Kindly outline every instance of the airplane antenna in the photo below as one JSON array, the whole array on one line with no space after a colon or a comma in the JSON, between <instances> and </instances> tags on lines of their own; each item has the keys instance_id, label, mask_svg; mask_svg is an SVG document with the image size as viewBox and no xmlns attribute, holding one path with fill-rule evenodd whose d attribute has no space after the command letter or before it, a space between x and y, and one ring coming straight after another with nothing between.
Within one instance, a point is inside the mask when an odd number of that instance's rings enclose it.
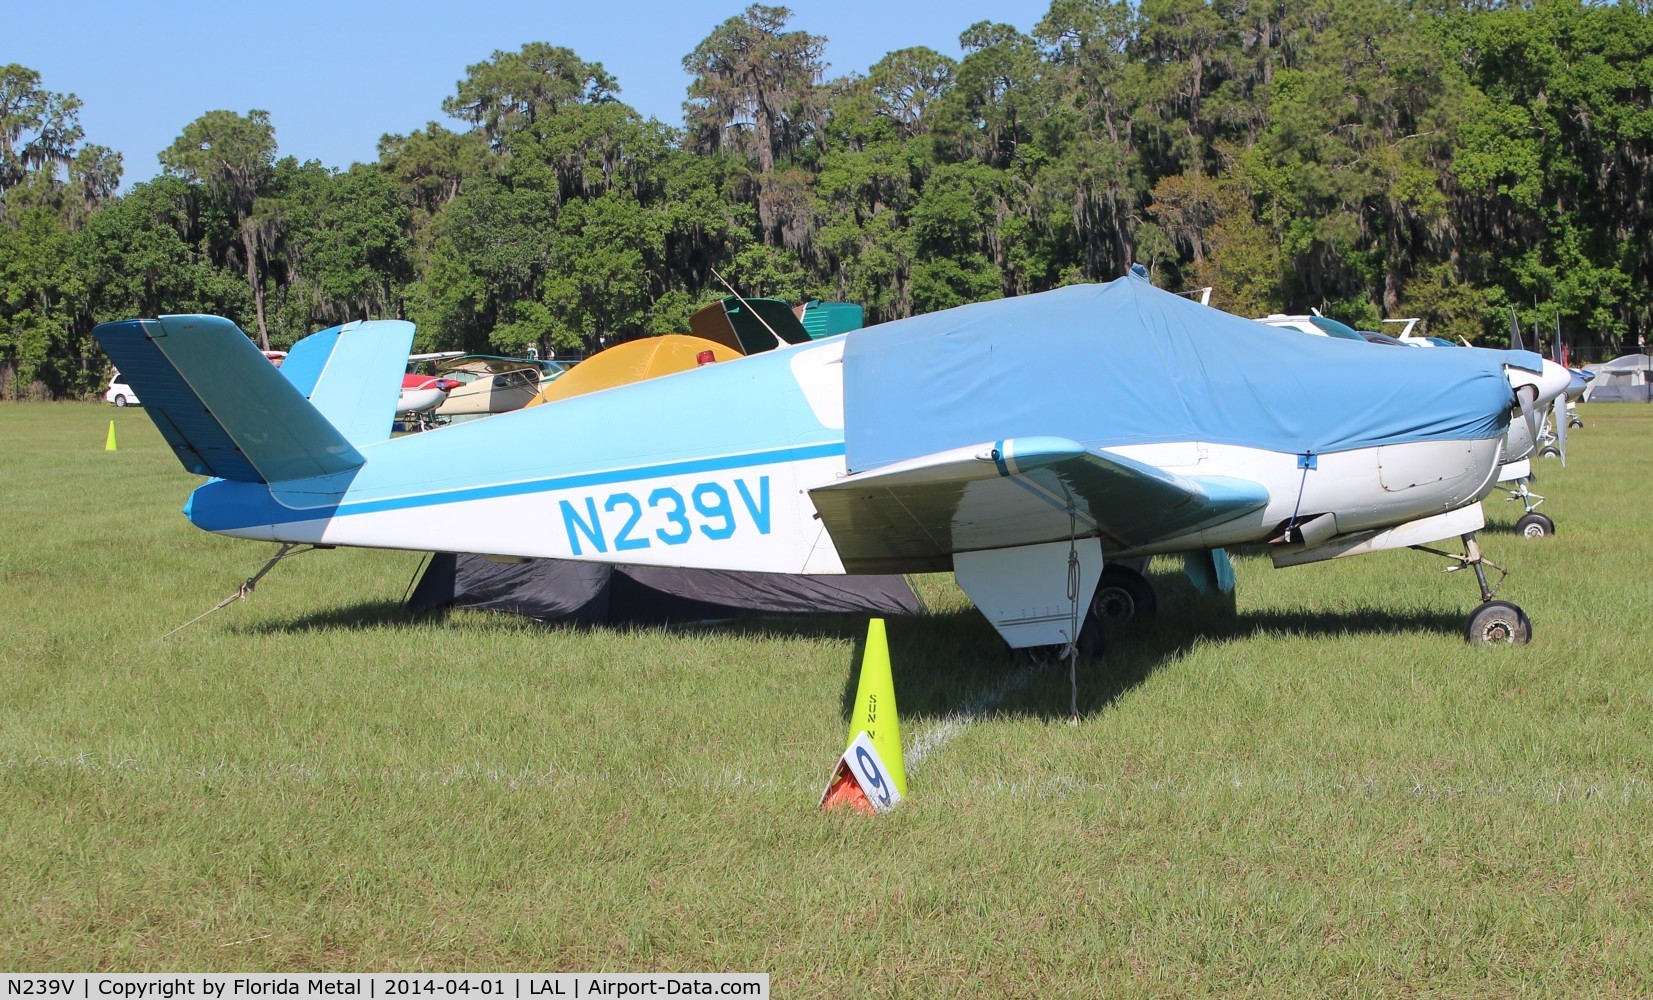
<instances>
[{"instance_id":1,"label":"airplane antenna","mask_svg":"<svg viewBox=\"0 0 1653 1000\"><path fill-rule=\"evenodd\" d=\"M783 348L789 346L764 319L758 311L751 307L749 303L715 268L709 268L714 275L729 291L763 326L775 339L777 347Z\"/></svg>"}]
</instances>

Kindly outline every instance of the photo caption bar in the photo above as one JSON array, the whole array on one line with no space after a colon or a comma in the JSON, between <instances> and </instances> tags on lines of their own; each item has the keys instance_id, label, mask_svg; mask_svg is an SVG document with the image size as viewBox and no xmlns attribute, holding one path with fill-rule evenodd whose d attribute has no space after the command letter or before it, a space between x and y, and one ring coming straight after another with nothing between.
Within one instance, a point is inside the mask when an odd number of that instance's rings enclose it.
<instances>
[{"instance_id":1,"label":"photo caption bar","mask_svg":"<svg viewBox=\"0 0 1653 1000\"><path fill-rule=\"evenodd\" d=\"M50 1000L178 1000L183 997L210 1000L260 1000L264 998L350 997L377 1000L384 998L451 998L504 1000L659 997L739 997L769 1000L768 973L649 973L349 974L159 974L38 974L0 973L0 1000L23 997Z\"/></svg>"}]
</instances>

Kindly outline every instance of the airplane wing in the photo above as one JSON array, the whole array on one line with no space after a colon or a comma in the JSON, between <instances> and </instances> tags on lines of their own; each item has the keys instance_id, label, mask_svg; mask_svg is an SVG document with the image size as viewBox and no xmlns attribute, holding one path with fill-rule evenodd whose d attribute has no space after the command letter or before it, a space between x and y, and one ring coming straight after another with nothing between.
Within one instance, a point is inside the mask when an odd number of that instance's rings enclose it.
<instances>
[{"instance_id":1,"label":"airplane wing","mask_svg":"<svg viewBox=\"0 0 1653 1000\"><path fill-rule=\"evenodd\" d=\"M1185 477L1057 437L1022 437L942 452L856 474L811 490L810 497L850 572L874 572L927 560L935 570L949 569L954 552L1003 548L1098 535L1106 550L1118 551L1224 522L1262 508L1270 498L1261 483L1227 477Z\"/></svg>"}]
</instances>

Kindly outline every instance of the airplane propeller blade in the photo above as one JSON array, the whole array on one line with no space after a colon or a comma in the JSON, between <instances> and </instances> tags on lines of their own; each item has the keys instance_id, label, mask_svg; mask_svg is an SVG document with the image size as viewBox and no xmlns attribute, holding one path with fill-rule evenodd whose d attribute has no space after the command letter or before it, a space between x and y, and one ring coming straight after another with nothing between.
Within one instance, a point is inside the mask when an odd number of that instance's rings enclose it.
<instances>
[{"instance_id":1,"label":"airplane propeller blade","mask_svg":"<svg viewBox=\"0 0 1653 1000\"><path fill-rule=\"evenodd\" d=\"M1517 390L1516 396L1534 448L1538 448L1539 436L1539 421L1534 403L1537 395L1537 387L1529 385L1524 385Z\"/></svg>"},{"instance_id":2,"label":"airplane propeller blade","mask_svg":"<svg viewBox=\"0 0 1653 1000\"><path fill-rule=\"evenodd\" d=\"M1568 426L1568 394L1564 392L1556 397L1552 406L1552 414L1557 442L1557 447L1562 466L1566 467L1566 441ZM1557 364L1566 365L1566 354L1563 344L1558 308L1555 313L1555 336L1552 346L1553 359Z\"/></svg>"},{"instance_id":3,"label":"airplane propeller blade","mask_svg":"<svg viewBox=\"0 0 1653 1000\"><path fill-rule=\"evenodd\" d=\"M1510 349L1518 351L1525 350L1522 334L1515 308L1510 306L1511 330Z\"/></svg>"}]
</instances>

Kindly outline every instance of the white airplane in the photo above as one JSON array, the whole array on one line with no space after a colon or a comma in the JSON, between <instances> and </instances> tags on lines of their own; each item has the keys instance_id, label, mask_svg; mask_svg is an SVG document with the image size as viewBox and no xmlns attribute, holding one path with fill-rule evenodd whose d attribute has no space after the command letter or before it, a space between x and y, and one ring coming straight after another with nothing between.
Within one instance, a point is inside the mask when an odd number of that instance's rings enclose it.
<instances>
[{"instance_id":1,"label":"white airplane","mask_svg":"<svg viewBox=\"0 0 1653 1000\"><path fill-rule=\"evenodd\" d=\"M1276 313L1258 318L1256 322L1313 336L1364 342L1364 337L1347 325L1324 316L1316 309L1311 309L1311 314L1286 314Z\"/></svg>"},{"instance_id":2,"label":"white airplane","mask_svg":"<svg viewBox=\"0 0 1653 1000\"><path fill-rule=\"evenodd\" d=\"M1218 578L1224 545L1267 544L1277 567L1461 538L1462 553L1435 552L1475 572L1482 601L1465 623L1469 642L1527 642L1532 625L1518 607L1498 599L1476 540L1514 409L1545 403L1567 387L1566 370L1525 351L1368 351L1272 328L1202 306L1132 277L931 313L421 434L389 439L390 417L414 328L402 321L357 322L303 339L277 372L228 319L189 315L106 324L94 331L187 469L213 478L193 492L184 514L205 531L290 545L351 546L810 574L949 571L1011 648L1099 645L1098 582L1128 558L1184 551Z\"/></svg>"},{"instance_id":3,"label":"white airplane","mask_svg":"<svg viewBox=\"0 0 1653 1000\"><path fill-rule=\"evenodd\" d=\"M1556 357L1553 363L1569 374L1569 384L1551 402L1547 408L1538 408L1536 419L1529 413L1524 421L1512 422L1506 447L1506 465L1500 470L1498 489L1508 494L1505 500L1520 502L1526 511L1516 523L1516 530L1525 537L1539 538L1554 534L1556 530L1553 520L1537 510L1547 499L1530 488L1536 478L1532 462L1534 456L1559 458L1562 466L1566 466L1566 440L1569 427L1583 427L1571 405L1583 396L1589 376L1584 373L1561 365L1561 333L1558 320L1553 346ZM1525 350L1517 315L1511 308L1511 350Z\"/></svg>"},{"instance_id":4,"label":"white airplane","mask_svg":"<svg viewBox=\"0 0 1653 1000\"><path fill-rule=\"evenodd\" d=\"M1420 317L1385 319L1380 321L1380 325L1401 324L1403 328L1392 336L1409 346L1424 347L1447 347L1470 346L1466 340L1460 344L1444 338L1426 335L1414 332L1423 321Z\"/></svg>"},{"instance_id":5,"label":"white airplane","mask_svg":"<svg viewBox=\"0 0 1653 1000\"><path fill-rule=\"evenodd\" d=\"M395 413L418 425L421 430L431 423L431 416L446 399L451 391L462 384L457 380L421 374L404 374L394 409Z\"/></svg>"},{"instance_id":6,"label":"white airplane","mask_svg":"<svg viewBox=\"0 0 1653 1000\"><path fill-rule=\"evenodd\" d=\"M1556 529L1552 518L1537 511L1546 498L1530 489L1535 477L1532 465L1534 455L1561 456L1563 466L1566 428L1552 432L1550 409L1530 407L1523 419L1511 422L1505 442L1504 462L1497 475L1497 489L1507 494L1505 500L1522 503L1525 512L1516 522L1516 531L1525 538L1539 538L1554 534ZM1325 337L1429 348L1460 346L1443 338L1427 337L1413 333L1422 320L1418 318L1383 320L1382 324L1403 324L1400 332L1394 335L1366 334L1323 316L1315 309L1312 316L1273 314L1258 320L1269 325ZM1518 325L1512 309L1512 350L1524 350ZM1557 398L1552 407L1565 407L1565 398L1573 392L1572 387ZM1573 385L1582 392L1583 381L1574 374Z\"/></svg>"}]
</instances>

